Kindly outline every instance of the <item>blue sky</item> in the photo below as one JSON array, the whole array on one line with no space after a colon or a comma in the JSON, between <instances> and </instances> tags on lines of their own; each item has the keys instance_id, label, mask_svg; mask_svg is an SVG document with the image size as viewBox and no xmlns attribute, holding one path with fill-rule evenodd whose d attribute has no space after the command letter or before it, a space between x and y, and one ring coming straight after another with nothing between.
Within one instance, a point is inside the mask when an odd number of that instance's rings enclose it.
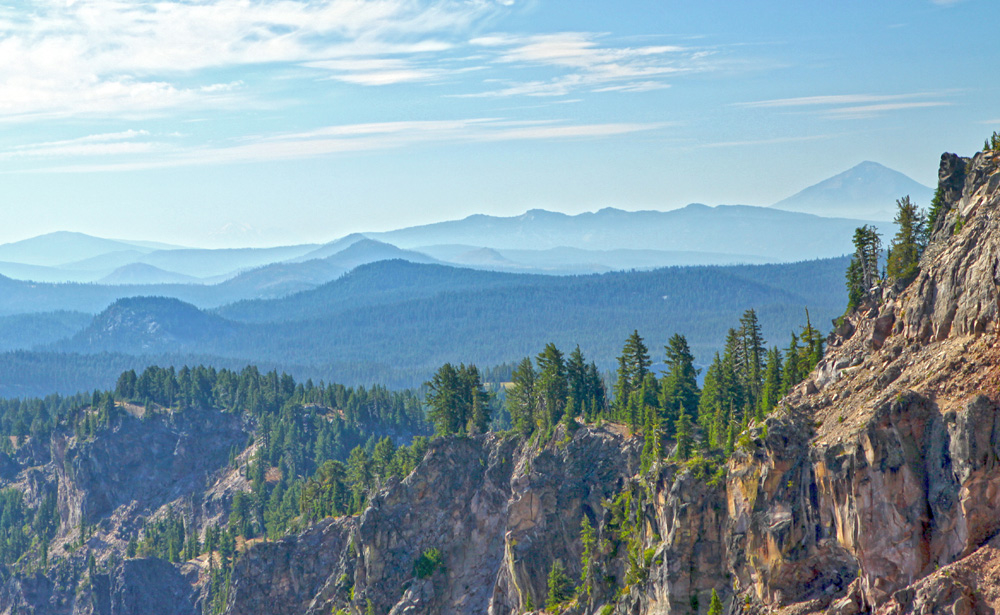
<instances>
[{"instance_id":1,"label":"blue sky","mask_svg":"<svg viewBox=\"0 0 1000 615\"><path fill-rule=\"evenodd\" d=\"M1000 46L995 44L1000 4L994 0L890 0L823 3L772 0L723 2L518 0L276 0L0 0L0 198L5 206L0 243L58 230L211 247L329 241L351 232L394 228L481 213L512 216L534 207L574 213L608 207L669 210L692 202L767 205L865 160L875 160L933 186L940 152L973 153L1000 123Z\"/></svg>"}]
</instances>

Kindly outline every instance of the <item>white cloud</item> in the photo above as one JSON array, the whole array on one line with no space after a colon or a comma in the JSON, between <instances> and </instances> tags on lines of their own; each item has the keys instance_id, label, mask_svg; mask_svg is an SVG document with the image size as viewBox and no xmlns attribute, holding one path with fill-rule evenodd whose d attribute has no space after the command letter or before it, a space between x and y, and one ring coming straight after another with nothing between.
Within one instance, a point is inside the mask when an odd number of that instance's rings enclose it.
<instances>
[{"instance_id":1,"label":"white cloud","mask_svg":"<svg viewBox=\"0 0 1000 615\"><path fill-rule=\"evenodd\" d=\"M207 74L252 65L319 63L340 60L365 61L383 59L394 54L416 56L448 50L453 44L443 39L497 10L501 3L483 0L330 0L323 2L304 0L129 0L28 0L22 9L0 11L0 117L140 114L186 106L231 104L250 95L243 89L214 79ZM336 76L350 83L379 84L429 79L436 73L396 60L402 66L374 71L342 70Z\"/></svg>"},{"instance_id":2,"label":"white cloud","mask_svg":"<svg viewBox=\"0 0 1000 615\"><path fill-rule=\"evenodd\" d=\"M788 143L804 142L828 139L831 135L811 135L813 136L791 137L781 137L766 139L736 141L709 143L698 146L704 148L728 148L750 146L770 145Z\"/></svg>"},{"instance_id":3,"label":"white cloud","mask_svg":"<svg viewBox=\"0 0 1000 615\"><path fill-rule=\"evenodd\" d=\"M579 90L598 92L641 92L670 87L662 79L682 73L697 72L711 69L711 52L673 45L650 45L634 47L602 44L602 37L593 33L566 32L529 36L517 36L497 34L475 38L470 43L495 54L493 62L515 68L547 68L564 73L546 80L507 81L503 87L462 95L470 97L541 96L563 96Z\"/></svg>"},{"instance_id":4,"label":"white cloud","mask_svg":"<svg viewBox=\"0 0 1000 615\"><path fill-rule=\"evenodd\" d=\"M162 143L138 140L149 136L149 131L129 129L125 131L89 135L74 139L46 142L12 147L6 151L0 151L0 159L8 160L17 159L84 157L99 156L113 156L129 154L145 154L164 149Z\"/></svg>"},{"instance_id":5,"label":"white cloud","mask_svg":"<svg viewBox=\"0 0 1000 615\"><path fill-rule=\"evenodd\" d=\"M779 108L822 107L817 112L825 117L833 119L863 119L895 111L946 106L952 105L948 102L939 100L913 100L923 98L940 98L944 94L932 92L887 95L859 94L810 96L737 103L733 106L751 108Z\"/></svg>"},{"instance_id":6,"label":"white cloud","mask_svg":"<svg viewBox=\"0 0 1000 615\"><path fill-rule=\"evenodd\" d=\"M414 145L442 143L480 143L504 141L602 138L662 128L668 124L615 123L575 124L558 121L514 121L495 118L475 118L460 120L392 122L336 125L309 131L252 138L227 146L189 149L163 148L157 150L147 143L149 156L125 162L115 161L93 164L72 164L35 170L68 172L119 171L192 165L241 163L309 158L350 152L395 149ZM65 156L76 156L72 147L84 147L89 144L72 142L64 147ZM15 151L0 152L0 158L15 156ZM106 154L129 153L125 147L120 153L110 148ZM40 144L33 148L41 153L47 144ZM97 148L80 153L98 154ZM137 154L141 143L134 143ZM90 145L111 145L104 142Z\"/></svg>"},{"instance_id":7,"label":"white cloud","mask_svg":"<svg viewBox=\"0 0 1000 615\"><path fill-rule=\"evenodd\" d=\"M826 113L828 117L844 119L858 119L867 118L893 111L946 106L950 106L952 103L940 101L927 101L925 102L887 103L870 105L852 106L829 110Z\"/></svg>"},{"instance_id":8,"label":"white cloud","mask_svg":"<svg viewBox=\"0 0 1000 615\"><path fill-rule=\"evenodd\" d=\"M734 106L765 108L780 107L815 106L821 105L826 106L849 104L876 103L930 96L926 93L911 93L913 94L887 95L855 94L847 95L831 95L800 97L738 103Z\"/></svg>"}]
</instances>

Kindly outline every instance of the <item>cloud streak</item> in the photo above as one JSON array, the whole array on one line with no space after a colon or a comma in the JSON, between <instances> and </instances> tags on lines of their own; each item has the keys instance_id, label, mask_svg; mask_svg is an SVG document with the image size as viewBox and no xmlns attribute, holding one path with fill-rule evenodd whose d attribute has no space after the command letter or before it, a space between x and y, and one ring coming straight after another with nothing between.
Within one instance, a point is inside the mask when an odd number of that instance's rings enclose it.
<instances>
[{"instance_id":1,"label":"cloud streak","mask_svg":"<svg viewBox=\"0 0 1000 615\"><path fill-rule=\"evenodd\" d=\"M516 36L500 34L474 38L470 42L492 56L493 64L526 71L541 68L549 69L562 73L548 79L540 80L509 80L502 86L462 95L466 97L556 96L565 96L577 91L604 92L643 92L670 87L665 78L685 73L700 72L713 69L708 59L712 52L674 45L649 45L634 47L614 46L602 43L602 37L591 33L565 32L530 36Z\"/></svg>"},{"instance_id":2,"label":"cloud streak","mask_svg":"<svg viewBox=\"0 0 1000 615\"><path fill-rule=\"evenodd\" d=\"M113 116L121 113L150 114L180 107L209 107L243 101L249 94L234 84L211 77L224 70L256 65L299 64L327 70L348 83L372 85L431 79L436 73L413 65L413 58L450 49L454 43L442 39L501 9L502 4L488 0L330 0L322 3L303 0L203 0L199 2L135 0L127 2L120 0L29 0L23 10L0 9L0 116L22 118L84 115ZM381 68L365 71L349 67L348 62L383 63Z\"/></svg>"},{"instance_id":3,"label":"cloud streak","mask_svg":"<svg viewBox=\"0 0 1000 615\"><path fill-rule=\"evenodd\" d=\"M98 135L63 142L45 143L0 151L0 158L28 158L89 155L106 155L110 160L93 164L74 164L33 169L32 172L93 172L124 171L197 165L247 163L310 158L363 151L386 150L428 144L607 138L627 134L664 128L667 123L608 123L578 124L561 121L514 121L496 118L474 118L459 120L393 122L335 125L308 131L256 137L226 146L180 149L159 143L131 139L149 134L135 130L126 137L103 139ZM122 154L129 154L129 160L113 159ZM135 154L150 154L137 160Z\"/></svg>"},{"instance_id":4,"label":"cloud streak","mask_svg":"<svg viewBox=\"0 0 1000 615\"><path fill-rule=\"evenodd\" d=\"M950 102L939 100L913 100L923 98L938 98L942 94L929 92L886 95L860 94L810 96L735 103L734 107L773 109L804 108L820 108L816 112L829 119L864 119L896 111L946 106L952 105Z\"/></svg>"}]
</instances>

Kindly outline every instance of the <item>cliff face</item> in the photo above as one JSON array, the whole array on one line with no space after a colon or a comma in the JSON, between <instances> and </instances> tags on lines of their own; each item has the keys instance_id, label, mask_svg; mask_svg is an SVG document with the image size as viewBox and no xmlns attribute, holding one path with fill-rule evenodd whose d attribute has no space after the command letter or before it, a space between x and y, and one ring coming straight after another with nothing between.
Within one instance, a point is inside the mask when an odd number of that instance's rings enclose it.
<instances>
[{"instance_id":1,"label":"cliff face","mask_svg":"<svg viewBox=\"0 0 1000 615\"><path fill-rule=\"evenodd\" d=\"M291 537L250 544L236 562L225 594L213 594L206 560L177 565L141 559L111 561L146 512L173 507L198 528L225 514L232 491L247 488L239 470L227 469L226 453L248 437L233 416L194 413L125 420L112 432L89 442L55 438L49 447L28 442L0 470L34 502L56 487L63 526L57 547L65 562L42 573L11 575L0 588L0 609L5 613L250 613L510 614L542 609L549 595L548 576L555 562L563 562L568 582L583 589L554 609L569 613L705 615L715 589L729 614L766 612L905 615L910 613L993 614L1000 605L1000 352L996 342L1000 295L1000 160L988 152L969 159L944 155L940 173L942 208L918 277L904 289L888 288L838 326L822 364L763 423L752 425L726 464L664 462L639 472L641 439L614 425L561 427L547 439L498 435L438 439L411 475L383 486L360 516L324 520ZM81 585L86 565L73 536L80 521L96 530L84 543L105 566Z\"/></svg>"},{"instance_id":2,"label":"cliff face","mask_svg":"<svg viewBox=\"0 0 1000 615\"><path fill-rule=\"evenodd\" d=\"M563 560L572 579L581 575L581 521L585 515L599 535L598 578L589 596L566 607L572 612L687 613L707 611L712 588L725 598L728 612L768 610L903 613L916 612L993 613L998 604L1000 504L1000 413L997 402L1000 362L996 345L1000 268L1000 175L994 155L986 153L969 160L946 154L940 167L944 205L918 278L902 291L891 289L856 313L831 338L827 358L746 441L729 462L725 479L710 481L695 468L666 464L652 475L636 476L634 440L583 427L566 446L533 447L501 439L442 441L413 475L383 492L361 518L327 526L346 546L336 565L310 577L310 591L273 567L254 564L277 548L288 554L317 539L308 534L248 552L239 571L231 613L252 613L261 605L253 587L272 587L266 599L289 605L287 612L319 612L336 608L398 613L514 613L541 607L547 594L545 577L555 559ZM440 548L447 569L423 580L413 576L413 562L424 549ZM627 541L611 499L628 492L633 509ZM295 597L272 593L275 587L295 587Z\"/></svg>"},{"instance_id":3,"label":"cliff face","mask_svg":"<svg viewBox=\"0 0 1000 615\"><path fill-rule=\"evenodd\" d=\"M1000 234L1000 177L995 156L981 153L971 160L944 155L940 171L945 206L918 276L903 292L886 291L879 306L868 305L832 338L830 352L811 378L784 400L782 412L768 421L769 434L750 456L734 461L727 489L733 543L744 550L745 567L735 569L742 586L752 588L754 600L771 607L811 601L799 607L825 608L830 602L841 613L875 609L895 613L950 607L990 613L997 604L987 567L962 565L967 558L993 562L996 550L987 543L1000 529L1000 419L996 395L1000 364L996 349ZM939 572L953 565L966 571L961 583Z\"/></svg>"}]
</instances>

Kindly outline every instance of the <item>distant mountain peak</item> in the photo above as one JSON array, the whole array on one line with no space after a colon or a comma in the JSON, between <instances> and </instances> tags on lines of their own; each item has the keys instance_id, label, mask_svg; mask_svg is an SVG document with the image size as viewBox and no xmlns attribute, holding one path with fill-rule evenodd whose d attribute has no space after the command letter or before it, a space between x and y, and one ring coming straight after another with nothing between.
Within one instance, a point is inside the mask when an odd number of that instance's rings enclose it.
<instances>
[{"instance_id":1,"label":"distant mountain peak","mask_svg":"<svg viewBox=\"0 0 1000 615\"><path fill-rule=\"evenodd\" d=\"M917 182L904 174L873 161L864 161L847 170L806 188L795 194L772 205L776 209L806 213L828 217L853 218L876 221L888 221L894 219L896 199L908 195L922 207L928 206L933 193L932 189Z\"/></svg>"}]
</instances>

